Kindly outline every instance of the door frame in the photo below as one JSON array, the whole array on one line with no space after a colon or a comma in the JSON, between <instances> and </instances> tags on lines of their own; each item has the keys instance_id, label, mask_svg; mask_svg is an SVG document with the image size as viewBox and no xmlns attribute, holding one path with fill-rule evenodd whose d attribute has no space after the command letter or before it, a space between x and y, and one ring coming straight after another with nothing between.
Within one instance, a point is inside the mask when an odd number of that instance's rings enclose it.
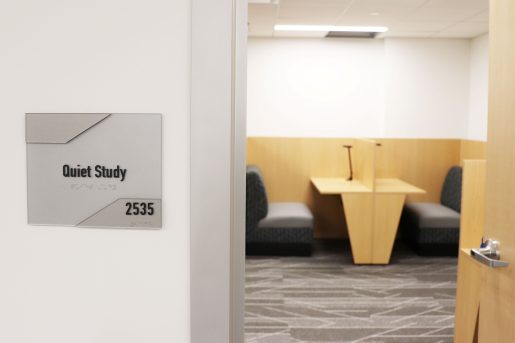
<instances>
[{"instance_id":1,"label":"door frame","mask_svg":"<svg viewBox=\"0 0 515 343\"><path fill-rule=\"evenodd\" d=\"M192 343L215 342L225 342L240 343L244 341L245 222L246 108L247 0L191 0L191 97L190 140L190 331Z\"/></svg>"}]
</instances>

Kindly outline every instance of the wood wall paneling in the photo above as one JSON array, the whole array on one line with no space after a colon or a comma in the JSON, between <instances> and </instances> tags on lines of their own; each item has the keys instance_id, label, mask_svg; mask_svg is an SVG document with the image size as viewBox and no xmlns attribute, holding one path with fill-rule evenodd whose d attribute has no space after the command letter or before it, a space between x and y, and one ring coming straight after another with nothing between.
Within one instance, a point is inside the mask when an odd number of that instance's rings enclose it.
<instances>
[{"instance_id":1,"label":"wood wall paneling","mask_svg":"<svg viewBox=\"0 0 515 343\"><path fill-rule=\"evenodd\" d=\"M482 160L486 159L486 142L482 141L466 140L462 140L460 148L460 157L461 161L466 160Z\"/></svg>"},{"instance_id":2,"label":"wood wall paneling","mask_svg":"<svg viewBox=\"0 0 515 343\"><path fill-rule=\"evenodd\" d=\"M332 196L320 195L310 182L311 177L349 177L349 169L346 149L342 146L346 144L354 145L356 140L348 138L293 138L271 137L249 137L247 148L247 164L257 164L262 170L270 201L298 201L306 203L315 215L315 237L320 238L338 238L347 237L345 221L341 209L341 198L337 195ZM460 164L461 152L461 141L452 139L379 139L381 147L376 148L376 177L389 177L400 178L427 191L424 195L409 195L406 201L439 201L441 187L447 171L451 166ZM352 154L354 165L356 160L358 151L353 148Z\"/></svg>"},{"instance_id":3,"label":"wood wall paneling","mask_svg":"<svg viewBox=\"0 0 515 343\"><path fill-rule=\"evenodd\" d=\"M444 180L447 172L451 166L460 164L460 141L451 139L380 139L381 146L378 148L376 168L377 177L382 178L396 177L425 190L428 193L419 195L409 195L406 202L418 202L422 201L439 202L441 189Z\"/></svg>"}]
</instances>

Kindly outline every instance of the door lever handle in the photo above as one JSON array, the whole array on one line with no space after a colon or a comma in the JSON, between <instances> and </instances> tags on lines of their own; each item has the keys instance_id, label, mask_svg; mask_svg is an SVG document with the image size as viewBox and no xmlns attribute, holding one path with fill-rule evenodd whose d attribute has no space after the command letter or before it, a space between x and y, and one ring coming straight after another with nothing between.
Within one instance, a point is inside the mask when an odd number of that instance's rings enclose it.
<instances>
[{"instance_id":1,"label":"door lever handle","mask_svg":"<svg viewBox=\"0 0 515 343\"><path fill-rule=\"evenodd\" d=\"M473 258L479 262L488 266L492 268L506 267L510 264L506 261L500 260L499 242L495 240L486 240L484 247L480 248L471 249L471 254Z\"/></svg>"}]
</instances>

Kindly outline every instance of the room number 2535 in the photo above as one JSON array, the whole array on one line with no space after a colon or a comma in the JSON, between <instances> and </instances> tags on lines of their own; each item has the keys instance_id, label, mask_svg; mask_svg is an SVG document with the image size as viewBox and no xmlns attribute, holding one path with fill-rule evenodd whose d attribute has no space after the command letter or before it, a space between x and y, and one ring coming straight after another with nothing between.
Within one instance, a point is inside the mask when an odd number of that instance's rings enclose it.
<instances>
[{"instance_id":1,"label":"room number 2535","mask_svg":"<svg viewBox=\"0 0 515 343\"><path fill-rule=\"evenodd\" d=\"M124 205L126 205L126 215L140 215L144 216L145 215L152 216L154 213L154 203L152 202L128 202Z\"/></svg>"}]
</instances>

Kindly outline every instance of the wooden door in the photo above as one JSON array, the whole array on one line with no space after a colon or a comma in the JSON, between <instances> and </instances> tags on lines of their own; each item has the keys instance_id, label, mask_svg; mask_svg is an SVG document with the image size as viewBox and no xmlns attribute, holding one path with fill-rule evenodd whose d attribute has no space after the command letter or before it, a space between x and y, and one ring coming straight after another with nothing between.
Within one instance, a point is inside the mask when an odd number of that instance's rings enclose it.
<instances>
[{"instance_id":1,"label":"wooden door","mask_svg":"<svg viewBox=\"0 0 515 343\"><path fill-rule=\"evenodd\" d=\"M479 343L506 343L515 342L515 0L490 0L490 67L488 141L487 147L486 214L485 236L500 241L501 259L511 263L508 268L482 268L482 278L479 323Z\"/></svg>"}]
</instances>

